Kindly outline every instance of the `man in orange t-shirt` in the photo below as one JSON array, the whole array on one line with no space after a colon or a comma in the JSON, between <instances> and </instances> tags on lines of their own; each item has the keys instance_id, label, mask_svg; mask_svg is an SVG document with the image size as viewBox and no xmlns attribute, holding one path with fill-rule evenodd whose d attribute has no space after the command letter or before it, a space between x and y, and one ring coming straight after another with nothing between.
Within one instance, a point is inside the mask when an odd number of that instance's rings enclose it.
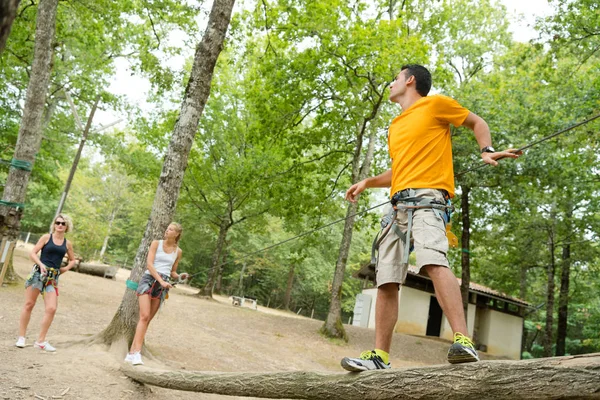
<instances>
[{"instance_id":1,"label":"man in orange t-shirt","mask_svg":"<svg viewBox=\"0 0 600 400\"><path fill-rule=\"evenodd\" d=\"M513 149L497 152L492 148L490 131L486 122L451 98L439 95L427 96L431 87L431 75L427 69L420 65L411 64L404 67L390 86L390 100L401 105L403 112L391 122L388 133L389 154L392 160L392 168L377 176L365 179L351 186L346 193L346 199L355 203L359 194L367 188L391 187L392 202L402 201L424 204L445 204L455 193L450 125L467 127L473 131L481 150L481 156L484 162L496 166L499 158L517 158L519 154ZM449 266L447 255L448 248L444 218L432 207L425 206L414 210L412 217L412 228L408 235L413 237L418 269L421 274L429 276L433 282L437 299L454 333L454 342L448 351L448 362L455 363L479 361L479 357L468 335L459 285ZM376 269L377 294L375 324L375 349L363 352L359 358L346 357L342 361L342 367L350 371L360 371L390 368L389 355L394 328L398 317L398 290L406 277L408 264L407 251L402 251L406 244L400 234L408 231L408 213L399 209L394 222L402 233L390 232L380 241Z\"/></svg>"}]
</instances>

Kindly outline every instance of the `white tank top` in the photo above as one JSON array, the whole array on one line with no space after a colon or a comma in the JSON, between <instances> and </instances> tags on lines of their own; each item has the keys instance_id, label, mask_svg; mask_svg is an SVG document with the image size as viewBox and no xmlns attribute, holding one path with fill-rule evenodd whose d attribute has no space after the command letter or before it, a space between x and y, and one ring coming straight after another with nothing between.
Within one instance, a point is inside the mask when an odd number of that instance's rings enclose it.
<instances>
[{"instance_id":1,"label":"white tank top","mask_svg":"<svg viewBox=\"0 0 600 400\"><path fill-rule=\"evenodd\" d=\"M170 276L173 265L177 257L178 250L177 246L172 253L166 253L163 248L163 240L160 240L158 243L153 265L157 272L164 275ZM149 274L149 271L146 270L146 273Z\"/></svg>"}]
</instances>

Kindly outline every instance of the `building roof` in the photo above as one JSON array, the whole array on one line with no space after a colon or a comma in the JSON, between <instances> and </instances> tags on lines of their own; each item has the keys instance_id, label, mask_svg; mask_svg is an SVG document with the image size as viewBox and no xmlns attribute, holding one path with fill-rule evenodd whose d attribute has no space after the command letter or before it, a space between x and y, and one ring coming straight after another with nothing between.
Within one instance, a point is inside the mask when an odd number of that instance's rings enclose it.
<instances>
[{"instance_id":1,"label":"building roof","mask_svg":"<svg viewBox=\"0 0 600 400\"><path fill-rule=\"evenodd\" d=\"M523 306L530 307L531 305L527 302L518 298L510 296L498 291L474 282L470 282L469 289L470 291L483 294L494 297ZM374 265L373 267L369 261L368 263L363 264L359 270L352 275L356 278L363 279L375 280L375 274ZM408 270L408 274L425 279L429 279L428 277L420 274L416 266L409 265ZM457 277L458 284L462 283L461 279Z\"/></svg>"}]
</instances>

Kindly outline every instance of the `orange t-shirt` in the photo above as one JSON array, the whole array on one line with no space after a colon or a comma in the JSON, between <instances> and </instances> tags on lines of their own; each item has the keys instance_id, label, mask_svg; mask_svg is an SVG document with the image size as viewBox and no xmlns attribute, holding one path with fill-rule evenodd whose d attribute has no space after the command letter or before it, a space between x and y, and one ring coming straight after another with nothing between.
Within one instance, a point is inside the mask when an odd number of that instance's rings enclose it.
<instances>
[{"instance_id":1,"label":"orange t-shirt","mask_svg":"<svg viewBox=\"0 0 600 400\"><path fill-rule=\"evenodd\" d=\"M446 96L438 95L433 95L419 99L392 121L388 131L388 141L389 153L392 159L392 180L391 195L401 190L411 188L422 188L445 189L453 198L454 194L454 179L451 138L449 125L461 126L469 114L469 110L463 107L455 100Z\"/></svg>"}]
</instances>

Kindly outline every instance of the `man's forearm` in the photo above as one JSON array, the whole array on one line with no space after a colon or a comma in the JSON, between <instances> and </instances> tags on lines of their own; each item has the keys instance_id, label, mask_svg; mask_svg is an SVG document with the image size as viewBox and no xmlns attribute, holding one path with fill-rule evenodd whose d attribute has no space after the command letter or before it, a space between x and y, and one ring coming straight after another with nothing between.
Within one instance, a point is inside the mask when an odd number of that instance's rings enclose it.
<instances>
[{"instance_id":1,"label":"man's forearm","mask_svg":"<svg viewBox=\"0 0 600 400\"><path fill-rule=\"evenodd\" d=\"M386 188L391 186L392 176L392 170L390 169L379 175L365 179L365 186L368 188Z\"/></svg>"},{"instance_id":2,"label":"man's forearm","mask_svg":"<svg viewBox=\"0 0 600 400\"><path fill-rule=\"evenodd\" d=\"M484 120L480 118L475 124L473 128L474 135L477 141L480 150L488 146L492 146L492 142L490 130L488 125Z\"/></svg>"}]
</instances>

